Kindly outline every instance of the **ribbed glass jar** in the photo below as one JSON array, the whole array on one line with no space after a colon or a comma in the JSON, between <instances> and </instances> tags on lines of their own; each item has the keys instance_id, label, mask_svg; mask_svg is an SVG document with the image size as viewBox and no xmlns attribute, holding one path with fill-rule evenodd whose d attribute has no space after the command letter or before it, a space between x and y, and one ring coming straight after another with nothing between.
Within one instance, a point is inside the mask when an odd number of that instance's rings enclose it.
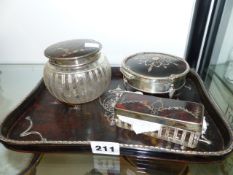
<instances>
[{"instance_id":1,"label":"ribbed glass jar","mask_svg":"<svg viewBox=\"0 0 233 175\"><path fill-rule=\"evenodd\" d=\"M70 40L72 41L67 41L56 44L49 47L45 50L45 55L51 59L45 64L44 71L44 81L46 86L50 93L60 101L70 104L79 104L88 102L93 100L99 97L107 88L110 83L111 79L111 68L109 64L107 59L104 54L99 52L101 48L101 44L93 40ZM56 52L57 54L53 53Z\"/></svg>"}]
</instances>

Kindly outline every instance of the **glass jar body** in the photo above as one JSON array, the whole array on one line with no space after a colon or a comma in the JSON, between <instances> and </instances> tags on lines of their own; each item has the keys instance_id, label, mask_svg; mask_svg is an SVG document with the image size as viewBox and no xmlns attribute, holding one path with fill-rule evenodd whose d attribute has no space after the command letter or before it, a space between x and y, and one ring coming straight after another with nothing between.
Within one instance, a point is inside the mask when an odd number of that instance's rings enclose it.
<instances>
[{"instance_id":1,"label":"glass jar body","mask_svg":"<svg viewBox=\"0 0 233 175\"><path fill-rule=\"evenodd\" d=\"M101 53L99 59L93 62L86 65L80 66L61 66L52 64L49 62L47 62L44 68L44 81L46 86L50 93L60 101L65 103L74 105L89 102L99 97L107 88L110 83L111 79L111 68L106 57Z\"/></svg>"}]
</instances>

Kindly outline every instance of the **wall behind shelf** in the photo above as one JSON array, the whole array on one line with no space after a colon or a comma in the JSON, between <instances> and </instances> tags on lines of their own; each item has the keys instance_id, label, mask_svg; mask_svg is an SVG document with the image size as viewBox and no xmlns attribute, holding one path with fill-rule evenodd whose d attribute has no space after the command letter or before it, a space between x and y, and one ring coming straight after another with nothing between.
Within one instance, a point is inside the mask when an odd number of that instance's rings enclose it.
<instances>
[{"instance_id":1,"label":"wall behind shelf","mask_svg":"<svg viewBox=\"0 0 233 175\"><path fill-rule=\"evenodd\" d=\"M94 1L88 0L83 1L79 0L68 0L64 1L58 0L43 0L37 1L25 0L21 1L13 0L0 0L0 63L44 63L46 60L43 54L44 49L49 45L56 42L69 39L80 38L91 38L100 41L103 45L103 51L108 57L112 65L118 65L124 57L137 52L146 51L154 51L168 53L182 57L184 56L189 33L195 0L178 0L174 1L166 0L161 1L157 0L119 0L115 1L103 0Z\"/></svg>"}]
</instances>

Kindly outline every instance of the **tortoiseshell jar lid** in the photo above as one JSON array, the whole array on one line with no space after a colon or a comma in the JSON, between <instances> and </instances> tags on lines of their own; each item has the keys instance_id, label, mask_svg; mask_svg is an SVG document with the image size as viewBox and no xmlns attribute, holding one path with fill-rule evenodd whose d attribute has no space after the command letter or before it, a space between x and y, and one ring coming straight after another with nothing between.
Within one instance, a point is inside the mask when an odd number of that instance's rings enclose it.
<instances>
[{"instance_id":1,"label":"tortoiseshell jar lid","mask_svg":"<svg viewBox=\"0 0 233 175\"><path fill-rule=\"evenodd\" d=\"M138 53L130 56L125 59L122 64L122 70L127 72L133 75L150 79L160 78L158 79L165 78L169 78L171 75L177 77L181 77L185 75L189 72L189 66L187 62L184 59L170 55L161 53L149 52L141 52L143 53Z\"/></svg>"},{"instance_id":2,"label":"tortoiseshell jar lid","mask_svg":"<svg viewBox=\"0 0 233 175\"><path fill-rule=\"evenodd\" d=\"M101 43L91 39L77 39L75 40L69 40L57 43L50 46L46 48L44 52L45 56L49 58L50 63L57 65L64 66L80 66L85 65L97 60L99 56L99 53L102 47Z\"/></svg>"}]
</instances>

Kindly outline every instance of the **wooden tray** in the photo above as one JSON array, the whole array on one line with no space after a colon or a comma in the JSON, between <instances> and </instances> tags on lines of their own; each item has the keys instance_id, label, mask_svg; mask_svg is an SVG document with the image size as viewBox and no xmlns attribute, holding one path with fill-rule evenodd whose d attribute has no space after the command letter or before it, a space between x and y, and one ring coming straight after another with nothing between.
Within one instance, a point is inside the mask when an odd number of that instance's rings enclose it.
<instances>
[{"instance_id":1,"label":"wooden tray","mask_svg":"<svg viewBox=\"0 0 233 175\"><path fill-rule=\"evenodd\" d=\"M221 160L232 151L233 146L232 131L228 124L221 115L214 104L209 97L199 76L193 70L188 74L185 86L176 93L174 97L176 99L185 100L202 103L205 108L205 116L208 126L204 135L212 144L207 144L203 142L199 142L196 149L182 149L179 145L171 143L140 134L136 135L133 131L131 131L116 127L111 121L113 115L113 105L116 101L121 91L127 89L124 85L119 68L112 68L112 81L108 91L99 98L89 103L75 106L68 106L56 100L47 90L42 80L29 96L13 111L8 115L1 125L0 132L0 140L7 148L19 151L36 152L91 152L90 141L97 141L116 142L120 143L120 155L139 157L163 159L177 161L201 162L216 161Z\"/></svg>"}]
</instances>

